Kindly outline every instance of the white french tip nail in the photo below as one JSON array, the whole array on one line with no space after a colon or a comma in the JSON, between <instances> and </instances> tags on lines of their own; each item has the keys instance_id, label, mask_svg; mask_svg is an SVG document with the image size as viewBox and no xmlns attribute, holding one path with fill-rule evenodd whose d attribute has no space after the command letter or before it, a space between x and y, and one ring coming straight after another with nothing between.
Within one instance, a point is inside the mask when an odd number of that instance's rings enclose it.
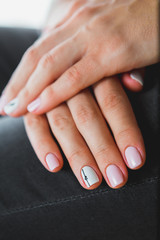
<instances>
[{"instance_id":1,"label":"white french tip nail","mask_svg":"<svg viewBox=\"0 0 160 240\"><path fill-rule=\"evenodd\" d=\"M142 76L138 70L135 70L130 73L130 77L139 83L143 86L144 82Z\"/></svg>"},{"instance_id":2,"label":"white french tip nail","mask_svg":"<svg viewBox=\"0 0 160 240\"><path fill-rule=\"evenodd\" d=\"M4 108L4 112L8 115L14 111L17 107L19 102L18 99L19 98L16 98L14 99L7 104Z\"/></svg>"},{"instance_id":3,"label":"white french tip nail","mask_svg":"<svg viewBox=\"0 0 160 240\"><path fill-rule=\"evenodd\" d=\"M91 167L87 166L86 166L82 168L81 172L83 179L85 183L88 188L94 184L100 181L99 180L99 179L96 173Z\"/></svg>"}]
</instances>

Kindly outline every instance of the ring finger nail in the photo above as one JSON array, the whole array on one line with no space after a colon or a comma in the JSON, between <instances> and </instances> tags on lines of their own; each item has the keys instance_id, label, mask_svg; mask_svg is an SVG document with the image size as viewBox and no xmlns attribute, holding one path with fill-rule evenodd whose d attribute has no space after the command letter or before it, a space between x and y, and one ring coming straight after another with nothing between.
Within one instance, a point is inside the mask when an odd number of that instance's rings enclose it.
<instances>
[{"instance_id":1,"label":"ring finger nail","mask_svg":"<svg viewBox=\"0 0 160 240\"><path fill-rule=\"evenodd\" d=\"M96 183L100 182L99 181L98 175L96 173L93 169L94 168L88 167L90 166L86 166L82 168L81 173L84 181L87 187L89 187Z\"/></svg>"},{"instance_id":2,"label":"ring finger nail","mask_svg":"<svg viewBox=\"0 0 160 240\"><path fill-rule=\"evenodd\" d=\"M14 99L7 104L4 108L4 112L8 115L14 111L17 107L19 103L18 98L16 98Z\"/></svg>"},{"instance_id":3,"label":"ring finger nail","mask_svg":"<svg viewBox=\"0 0 160 240\"><path fill-rule=\"evenodd\" d=\"M51 171L52 171L58 167L60 166L58 165L60 165L58 160L56 156L54 154L50 153L46 156L46 161L48 166Z\"/></svg>"},{"instance_id":4,"label":"ring finger nail","mask_svg":"<svg viewBox=\"0 0 160 240\"><path fill-rule=\"evenodd\" d=\"M141 165L142 163L142 161L139 151L134 147L131 146L129 147L125 150L125 155L128 165L131 169L133 169Z\"/></svg>"},{"instance_id":5,"label":"ring finger nail","mask_svg":"<svg viewBox=\"0 0 160 240\"><path fill-rule=\"evenodd\" d=\"M112 186L112 187L116 187L124 182L124 178L122 173L120 169L115 165L109 165L106 170L106 173L109 181Z\"/></svg>"}]
</instances>

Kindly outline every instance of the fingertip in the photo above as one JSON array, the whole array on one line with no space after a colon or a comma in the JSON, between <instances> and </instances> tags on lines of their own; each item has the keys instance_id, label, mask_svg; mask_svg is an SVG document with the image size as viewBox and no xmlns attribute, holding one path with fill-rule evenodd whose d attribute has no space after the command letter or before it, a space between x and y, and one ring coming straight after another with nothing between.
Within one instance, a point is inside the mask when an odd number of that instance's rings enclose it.
<instances>
[{"instance_id":1,"label":"fingertip","mask_svg":"<svg viewBox=\"0 0 160 240\"><path fill-rule=\"evenodd\" d=\"M45 157L45 162L47 170L53 173L55 173L61 170L63 166L63 161L61 157L54 153L47 153Z\"/></svg>"},{"instance_id":2,"label":"fingertip","mask_svg":"<svg viewBox=\"0 0 160 240\"><path fill-rule=\"evenodd\" d=\"M128 146L125 150L125 161L128 167L132 170L137 170L141 168L145 163L145 153L142 149L141 151L137 148L139 147L132 146Z\"/></svg>"},{"instance_id":3,"label":"fingertip","mask_svg":"<svg viewBox=\"0 0 160 240\"><path fill-rule=\"evenodd\" d=\"M88 166L84 166L82 167L80 173L81 171L80 185L81 183L82 187L88 190L93 190L99 187L102 181L102 176L100 172L92 166L93 167Z\"/></svg>"},{"instance_id":4,"label":"fingertip","mask_svg":"<svg viewBox=\"0 0 160 240\"><path fill-rule=\"evenodd\" d=\"M106 175L105 177L106 181L110 188L111 187L113 189L118 189L122 187L127 183L128 179L128 172L126 167L122 165L123 166L118 166L114 164L109 164L111 165L108 165L105 171L105 175Z\"/></svg>"},{"instance_id":5,"label":"fingertip","mask_svg":"<svg viewBox=\"0 0 160 240\"><path fill-rule=\"evenodd\" d=\"M17 117L16 111L18 110L19 103L19 99L17 98L12 99L11 101L4 105L3 110L6 115L14 117Z\"/></svg>"},{"instance_id":6,"label":"fingertip","mask_svg":"<svg viewBox=\"0 0 160 240\"><path fill-rule=\"evenodd\" d=\"M132 73L124 73L122 76L121 80L124 86L128 89L132 91L137 92L142 91L143 87L143 82L141 81L137 81Z\"/></svg>"},{"instance_id":7,"label":"fingertip","mask_svg":"<svg viewBox=\"0 0 160 240\"><path fill-rule=\"evenodd\" d=\"M101 185L102 181L102 179L100 180L99 178L99 182L92 185L93 186L87 187L83 181L82 180L81 185L84 189L88 190L92 190L96 189Z\"/></svg>"}]
</instances>

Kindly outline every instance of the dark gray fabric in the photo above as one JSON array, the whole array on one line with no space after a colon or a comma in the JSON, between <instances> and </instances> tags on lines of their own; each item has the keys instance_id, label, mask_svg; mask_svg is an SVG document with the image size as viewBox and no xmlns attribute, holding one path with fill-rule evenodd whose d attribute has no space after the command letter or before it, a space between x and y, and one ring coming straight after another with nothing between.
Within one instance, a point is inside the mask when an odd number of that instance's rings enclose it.
<instances>
[{"instance_id":1,"label":"dark gray fabric","mask_svg":"<svg viewBox=\"0 0 160 240\"><path fill-rule=\"evenodd\" d=\"M16 119L5 117L0 118L0 240L21 239L48 240L52 239L57 240L67 239L80 240L86 239L99 240L158 240L159 215L160 189L159 181L160 177L159 166L160 157L159 152L159 136L160 131L159 106L160 88L159 79L160 75L159 70L159 64L148 68L145 80L146 84L143 92L138 94L132 93L128 93L130 99L134 108L135 113L144 137L147 150L147 161L145 166L141 170L135 171L129 171L129 180L126 186L118 190L112 190L103 182L98 189L91 191L84 190L79 184L72 172L65 158L65 162L63 170L59 173L53 174L46 171L37 158L29 142L25 132L22 118ZM23 53L39 35L35 30L11 29L1 29L0 31L0 91L2 91L8 80L11 74L20 60Z\"/></svg>"}]
</instances>

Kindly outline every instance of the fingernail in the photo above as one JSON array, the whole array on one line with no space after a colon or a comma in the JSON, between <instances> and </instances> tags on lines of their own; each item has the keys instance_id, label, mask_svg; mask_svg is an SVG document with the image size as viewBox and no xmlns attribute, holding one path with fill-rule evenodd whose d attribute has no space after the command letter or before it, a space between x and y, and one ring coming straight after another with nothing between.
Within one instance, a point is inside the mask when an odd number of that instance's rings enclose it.
<instances>
[{"instance_id":1,"label":"fingernail","mask_svg":"<svg viewBox=\"0 0 160 240\"><path fill-rule=\"evenodd\" d=\"M139 151L134 147L131 146L129 147L125 150L125 156L128 163L128 166L132 169L133 169L141 165L142 163L142 161Z\"/></svg>"},{"instance_id":2,"label":"fingernail","mask_svg":"<svg viewBox=\"0 0 160 240\"><path fill-rule=\"evenodd\" d=\"M58 165L60 165L58 160L56 156L54 154L50 153L46 156L46 161L48 166L51 171L52 171L56 168L60 166Z\"/></svg>"},{"instance_id":3,"label":"fingernail","mask_svg":"<svg viewBox=\"0 0 160 240\"><path fill-rule=\"evenodd\" d=\"M32 102L27 106L27 110L30 112L32 112L36 110L40 105L40 101L41 103L40 98L38 98Z\"/></svg>"},{"instance_id":4,"label":"fingernail","mask_svg":"<svg viewBox=\"0 0 160 240\"><path fill-rule=\"evenodd\" d=\"M134 70L130 73L130 77L139 83L143 86L144 82L142 76L138 70Z\"/></svg>"},{"instance_id":5,"label":"fingernail","mask_svg":"<svg viewBox=\"0 0 160 240\"><path fill-rule=\"evenodd\" d=\"M4 108L4 112L8 115L14 111L15 111L16 107L17 109L18 103L19 103L18 98L16 98L14 99L7 104Z\"/></svg>"},{"instance_id":6,"label":"fingernail","mask_svg":"<svg viewBox=\"0 0 160 240\"><path fill-rule=\"evenodd\" d=\"M2 113L3 109L7 102L7 100L5 95L2 95L0 98L0 113Z\"/></svg>"},{"instance_id":7,"label":"fingernail","mask_svg":"<svg viewBox=\"0 0 160 240\"><path fill-rule=\"evenodd\" d=\"M91 167L87 166L86 166L82 168L81 172L83 179L85 183L88 188L94 184L100 181L99 180L99 179L96 173Z\"/></svg>"},{"instance_id":8,"label":"fingernail","mask_svg":"<svg viewBox=\"0 0 160 240\"><path fill-rule=\"evenodd\" d=\"M122 173L120 169L115 165L109 165L106 170L106 173L109 181L112 187L115 187L123 183L124 182L124 178Z\"/></svg>"}]
</instances>

